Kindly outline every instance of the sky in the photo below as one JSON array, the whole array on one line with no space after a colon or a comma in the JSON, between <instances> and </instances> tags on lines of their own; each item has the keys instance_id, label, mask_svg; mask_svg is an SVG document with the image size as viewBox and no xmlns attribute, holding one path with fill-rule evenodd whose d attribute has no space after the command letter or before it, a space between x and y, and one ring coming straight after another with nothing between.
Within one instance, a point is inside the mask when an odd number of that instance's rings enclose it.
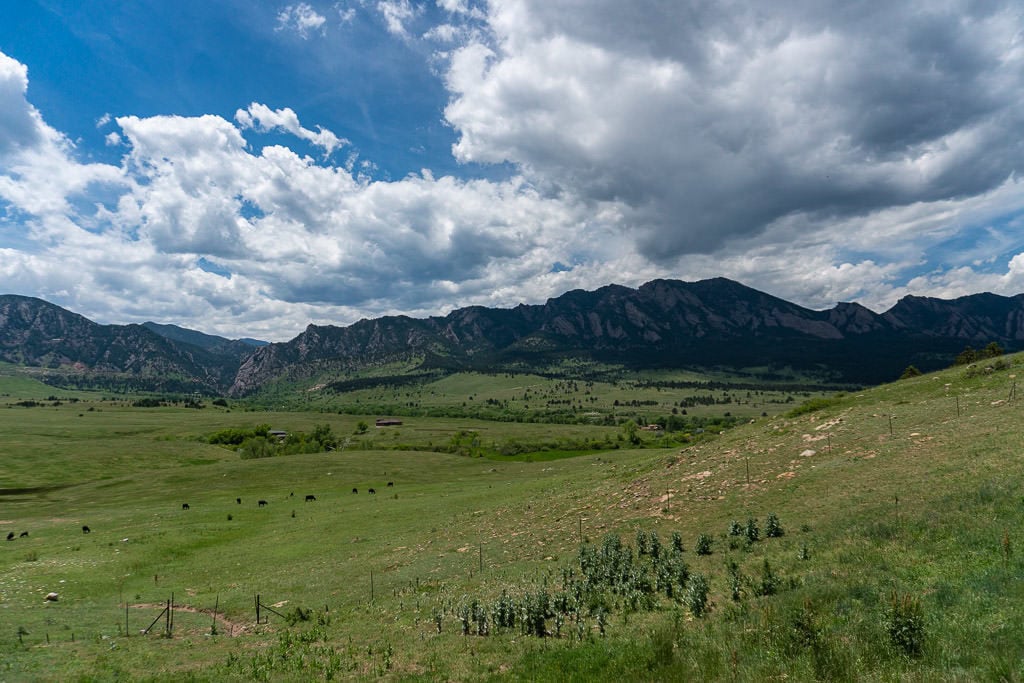
<instances>
[{"instance_id":1,"label":"sky","mask_svg":"<svg viewBox=\"0 0 1024 683\"><path fill-rule=\"evenodd\" d=\"M656 278L695 280L723 276L818 311L852 300L881 313L907 294L951 298L984 291L1013 295L1024 292L1024 15L1020 1L934 0L777 0L766 4L723 0L175 0L20 0L0 5L0 292L40 297L105 324L166 322L232 338L291 339L311 323L343 325L384 315L434 316L468 305L508 307L614 283L633 287Z\"/></svg>"}]
</instances>

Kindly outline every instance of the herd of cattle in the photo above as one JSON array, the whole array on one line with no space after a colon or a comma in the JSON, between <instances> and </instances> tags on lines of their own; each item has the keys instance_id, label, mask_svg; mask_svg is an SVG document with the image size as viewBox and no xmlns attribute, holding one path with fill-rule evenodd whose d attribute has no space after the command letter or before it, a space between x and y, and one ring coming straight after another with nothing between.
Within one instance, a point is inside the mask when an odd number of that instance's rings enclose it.
<instances>
[{"instance_id":1,"label":"herd of cattle","mask_svg":"<svg viewBox=\"0 0 1024 683\"><path fill-rule=\"evenodd\" d=\"M11 541L16 538L22 538L30 536L28 531L24 531L16 535L14 531L7 533L6 540ZM305 502L315 502L317 499L315 495L308 493L305 497ZM268 501L261 499L257 501L258 507L264 507L268 505ZM91 533L91 528L87 525L83 525L82 530L83 534L87 534ZM190 504L186 502L181 505L182 510L190 510ZM376 492L374 488L368 488L368 494L375 494ZM394 487L394 482L389 480L386 487ZM235 502L241 506L242 500L239 496ZM358 494L358 488L352 488L352 494ZM289 497L294 497L294 492L292 492Z\"/></svg>"}]
</instances>

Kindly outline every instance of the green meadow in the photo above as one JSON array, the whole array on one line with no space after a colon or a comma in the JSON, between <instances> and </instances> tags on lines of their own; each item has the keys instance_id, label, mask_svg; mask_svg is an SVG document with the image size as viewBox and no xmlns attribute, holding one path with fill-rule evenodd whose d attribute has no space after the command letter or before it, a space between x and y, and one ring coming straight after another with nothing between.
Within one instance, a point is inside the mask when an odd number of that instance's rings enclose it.
<instances>
[{"instance_id":1,"label":"green meadow","mask_svg":"<svg viewBox=\"0 0 1024 683\"><path fill-rule=\"evenodd\" d=\"M12 372L0 379L0 536L15 535L0 545L0 680L318 680L380 678L391 680L786 680L1017 681L1024 677L1024 461L1024 400L1016 394L1021 358L1011 355L987 369L957 367L875 388L808 401L755 401L731 429L677 437L641 431L633 441L623 425L534 423L409 415L396 427L374 428L374 413L352 414L329 401L254 410L252 405L135 407L136 397L58 391ZM660 413L680 399L638 382L576 387L541 378L528 399L523 377L481 376L440 379L435 387L368 389L360 404L458 401L549 401L560 388L575 400L614 410L614 401L658 401ZM299 435L329 428L338 445L327 451L243 460L236 447L208 443L216 432L262 426Z\"/></svg>"},{"instance_id":2,"label":"green meadow","mask_svg":"<svg viewBox=\"0 0 1024 683\"><path fill-rule=\"evenodd\" d=\"M525 421L593 424L628 419L643 423L671 415L704 418L736 417L746 418L777 414L805 400L835 390L814 377L797 374L782 376L775 374L770 381L753 371L743 376L682 371L633 371L614 366L551 367L545 375L537 371L492 373L462 372L445 375L417 375L404 365L394 364L364 371L336 383L328 380L282 381L264 388L252 401L263 408L358 414L394 414L408 416L454 416L477 417L495 421ZM572 378L571 371L580 372L586 379Z\"/></svg>"}]
</instances>

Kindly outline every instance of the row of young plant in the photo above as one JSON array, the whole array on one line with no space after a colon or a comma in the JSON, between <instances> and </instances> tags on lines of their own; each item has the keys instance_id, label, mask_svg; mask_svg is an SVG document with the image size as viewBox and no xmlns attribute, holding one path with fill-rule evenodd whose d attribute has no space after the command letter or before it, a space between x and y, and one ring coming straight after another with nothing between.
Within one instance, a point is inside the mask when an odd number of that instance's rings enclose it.
<instances>
[{"instance_id":1,"label":"row of young plant","mask_svg":"<svg viewBox=\"0 0 1024 683\"><path fill-rule=\"evenodd\" d=\"M456 605L449 600L434 611L433 620L438 633L444 630L446 619L454 617L463 635L487 636L498 633L517 633L541 638L570 636L583 641L595 626L603 637L611 614L618 612L626 614L656 610L667 599L687 609L695 617L703 617L710 609L710 578L704 574L692 572L684 557L684 544L680 533L674 531L668 544L663 544L656 531L638 530L634 547L626 544L618 534L607 534L599 545L581 544L574 566L563 568L560 586L551 590L545 578L540 587L513 596L505 589L494 602L466 596ZM765 560L759 577L744 577L735 561L727 562L729 591L733 600L740 601L745 594L772 595L785 585ZM740 530L748 547L762 538L757 519L751 517L745 527L734 521L731 531ZM700 533L693 549L702 556L712 554L712 536ZM769 538L784 535L777 515L769 514L764 535Z\"/></svg>"}]
</instances>

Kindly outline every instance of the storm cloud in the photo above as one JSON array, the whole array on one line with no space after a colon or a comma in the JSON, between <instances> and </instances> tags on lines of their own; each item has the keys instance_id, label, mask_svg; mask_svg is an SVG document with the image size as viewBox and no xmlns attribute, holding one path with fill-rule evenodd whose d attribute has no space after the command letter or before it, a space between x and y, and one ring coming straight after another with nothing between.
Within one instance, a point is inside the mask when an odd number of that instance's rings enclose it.
<instances>
[{"instance_id":1,"label":"storm cloud","mask_svg":"<svg viewBox=\"0 0 1024 683\"><path fill-rule=\"evenodd\" d=\"M445 114L461 135L453 151L461 161L513 162L541 185L592 201L615 201L625 206L623 229L632 232L643 255L662 263L687 253L708 253L761 232L780 219L800 214L821 223L899 206L974 195L994 189L1013 175L1024 158L1019 131L1024 121L1021 93L1024 64L1020 8L1010 3L841 3L618 2L552 3L539 0L490 2L487 32L454 54L446 81L453 95Z\"/></svg>"}]
</instances>

